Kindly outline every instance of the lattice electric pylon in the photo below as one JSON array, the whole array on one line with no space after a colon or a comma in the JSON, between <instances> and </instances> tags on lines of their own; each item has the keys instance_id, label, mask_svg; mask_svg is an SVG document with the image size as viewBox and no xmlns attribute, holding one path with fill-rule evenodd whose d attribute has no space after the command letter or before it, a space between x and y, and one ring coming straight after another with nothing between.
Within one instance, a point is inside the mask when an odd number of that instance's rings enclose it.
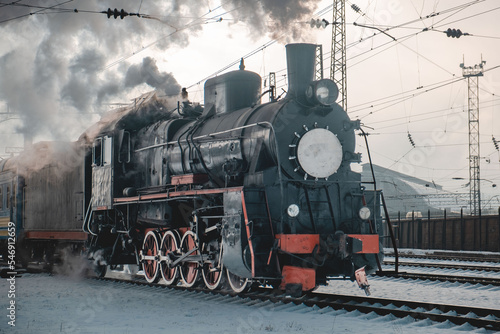
<instances>
[{"instance_id":1,"label":"lattice electric pylon","mask_svg":"<svg viewBox=\"0 0 500 334\"><path fill-rule=\"evenodd\" d=\"M315 80L319 80L323 79L323 56L322 45L317 45L316 48L316 57L315 76Z\"/></svg>"},{"instance_id":2,"label":"lattice electric pylon","mask_svg":"<svg viewBox=\"0 0 500 334\"><path fill-rule=\"evenodd\" d=\"M469 130L469 176L470 198L470 209L472 215L479 215L481 211L480 175L480 158L479 123L479 77L483 75L483 67L486 62L482 60L480 64L478 65L466 67L464 63L460 64L463 72L463 77L467 78L468 90L468 108Z\"/></svg>"},{"instance_id":3,"label":"lattice electric pylon","mask_svg":"<svg viewBox=\"0 0 500 334\"><path fill-rule=\"evenodd\" d=\"M345 0L333 0L332 40L331 49L331 55L330 78L337 84L339 91L339 98L338 103L345 111L347 108L347 84L346 61L346 30L345 23Z\"/></svg>"}]
</instances>

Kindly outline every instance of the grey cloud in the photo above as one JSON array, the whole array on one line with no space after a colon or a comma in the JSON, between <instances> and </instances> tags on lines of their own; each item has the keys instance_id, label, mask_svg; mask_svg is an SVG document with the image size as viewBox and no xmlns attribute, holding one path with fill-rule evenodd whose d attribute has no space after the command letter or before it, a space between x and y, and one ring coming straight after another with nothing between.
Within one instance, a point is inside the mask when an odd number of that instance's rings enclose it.
<instances>
[{"instance_id":1,"label":"grey cloud","mask_svg":"<svg viewBox=\"0 0 500 334\"><path fill-rule=\"evenodd\" d=\"M189 43L189 38L202 30L204 21L192 19L206 13L207 7L196 0L178 1L143 1L140 13L152 15L155 19L132 17L121 19L107 18L105 14L84 13L57 13L46 11L40 14L27 16L0 24L0 51L0 99L7 103L12 111L19 113L24 123L20 131L34 135L49 133L56 139L64 140L71 131L63 130L76 124L67 113L105 112L108 108L106 103L127 100L130 91L145 84L170 95L177 94L181 88L171 73L161 72L152 58L146 57L142 63L131 65L125 60L116 66L106 67L111 63L140 49L145 45L155 42L153 48L164 50L176 47L186 47ZM290 0L266 0L260 1L232 0L223 4L225 9L236 8L235 15L251 26L251 30L257 35L269 33L274 37L284 34L291 37L300 35L296 21L308 19L319 0L310 1ZM124 9L129 12L138 12L140 2L132 0L90 0L66 3L63 7L84 10L104 11L110 8ZM39 9L11 5L0 7L0 21L31 13ZM58 1L24 0L23 4L49 7L58 4ZM180 28L176 32L172 27Z\"/></svg>"}]
</instances>

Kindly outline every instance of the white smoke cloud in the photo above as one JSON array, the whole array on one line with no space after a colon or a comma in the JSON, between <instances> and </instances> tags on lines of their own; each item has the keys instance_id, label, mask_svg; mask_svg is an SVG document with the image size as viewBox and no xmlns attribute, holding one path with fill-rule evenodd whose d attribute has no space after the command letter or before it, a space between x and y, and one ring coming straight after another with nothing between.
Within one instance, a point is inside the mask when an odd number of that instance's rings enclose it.
<instances>
[{"instance_id":1,"label":"white smoke cloud","mask_svg":"<svg viewBox=\"0 0 500 334\"><path fill-rule=\"evenodd\" d=\"M8 5L0 5L0 78L0 98L14 112L20 115L23 125L17 131L34 136L49 133L53 139L67 140L78 135L87 124L78 126L78 122L90 119L82 116L76 117L71 115L87 115L92 112L102 113L107 110L110 102L129 101L131 92L137 93L137 88L144 90L149 86L167 95L177 95L181 88L172 74L159 71L154 58L144 57L141 63L132 64L127 60L115 62L146 45L154 44L152 49L162 51L172 48L179 48L189 46L189 38L201 32L204 20L195 20L206 14L208 8L196 0L171 1L93 0L74 2L54 1L26 0ZM319 1L232 0L224 2L223 8L237 19L248 24L252 35L259 36L267 34L274 38L284 34L290 38L297 38L301 34L295 21L309 19ZM105 11L109 8L124 9L129 12L138 12L141 3L140 13L155 16L155 20L131 16L121 19L107 18L105 14L84 12L89 11ZM72 9L78 8L79 12L60 12L60 8ZM53 9L26 7L21 5L48 7Z\"/></svg>"},{"instance_id":2,"label":"white smoke cloud","mask_svg":"<svg viewBox=\"0 0 500 334\"><path fill-rule=\"evenodd\" d=\"M122 19L107 18L105 14L80 13L55 13L49 9L34 15L27 15L40 9L11 5L0 7L0 33L3 37L0 43L0 99L6 102L11 110L20 115L23 125L18 132L35 135L50 133L54 139L69 139L67 135L74 136L83 128L77 126L77 133L72 133L71 128L75 128L75 118L70 115L94 112L102 113L108 109L107 102L128 101L128 95L134 88L148 85L170 95L178 94L181 88L171 74L160 72L151 58L144 58L140 77L132 75L139 65L131 65L125 61L107 69L107 65L123 55L172 31L170 27L154 21L132 16ZM189 6L190 0L181 3L145 2L140 12L169 16L165 20L177 25L186 24L170 14L187 9L191 16L199 16L202 9L198 6ZM92 1L69 3L64 8L74 5L80 9L100 11L109 8L123 8L130 12L138 10L139 3L135 1ZM156 49L164 49L178 45L185 45L189 35L201 29L200 25L181 31L172 35L168 42L155 45ZM23 1L22 4L50 7L58 4L53 1Z\"/></svg>"},{"instance_id":3,"label":"white smoke cloud","mask_svg":"<svg viewBox=\"0 0 500 334\"><path fill-rule=\"evenodd\" d=\"M252 29L251 32L253 36L258 37L265 35L269 35L274 39L286 42L299 42L310 38L310 30L304 28L303 23L310 20L318 6L320 0L312 0L308 1L298 0L256 0L252 1L242 0L231 0L230 3L237 13L238 19L250 25Z\"/></svg>"}]
</instances>

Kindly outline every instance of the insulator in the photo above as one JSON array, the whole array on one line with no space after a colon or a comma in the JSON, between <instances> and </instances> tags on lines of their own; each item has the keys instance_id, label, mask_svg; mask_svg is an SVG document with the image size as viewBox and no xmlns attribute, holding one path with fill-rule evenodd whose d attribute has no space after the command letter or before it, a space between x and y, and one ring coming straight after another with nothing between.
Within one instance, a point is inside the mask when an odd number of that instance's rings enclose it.
<instances>
[{"instance_id":1,"label":"insulator","mask_svg":"<svg viewBox=\"0 0 500 334\"><path fill-rule=\"evenodd\" d=\"M128 12L124 11L124 9L121 9L121 10L119 14L121 15L119 15L122 20L124 17L129 15Z\"/></svg>"},{"instance_id":2,"label":"insulator","mask_svg":"<svg viewBox=\"0 0 500 334\"><path fill-rule=\"evenodd\" d=\"M460 38L460 36L464 35L468 35L466 32L465 34L459 29L454 29L448 28L446 32L448 38L449 37L456 38Z\"/></svg>"},{"instance_id":3,"label":"insulator","mask_svg":"<svg viewBox=\"0 0 500 334\"><path fill-rule=\"evenodd\" d=\"M360 7L355 4L352 4L351 7L355 12L359 13L361 11Z\"/></svg>"},{"instance_id":4,"label":"insulator","mask_svg":"<svg viewBox=\"0 0 500 334\"><path fill-rule=\"evenodd\" d=\"M497 140L496 140L494 136L492 136L492 140L496 150L499 151L499 144Z\"/></svg>"},{"instance_id":5,"label":"insulator","mask_svg":"<svg viewBox=\"0 0 500 334\"><path fill-rule=\"evenodd\" d=\"M312 18L310 22L309 21L311 28L317 27L315 28L325 28L330 24L327 20L323 19L322 20L318 19L316 19Z\"/></svg>"},{"instance_id":6,"label":"insulator","mask_svg":"<svg viewBox=\"0 0 500 334\"><path fill-rule=\"evenodd\" d=\"M114 10L111 10L111 8L108 8L108 10L104 12L101 12L107 14L108 20L112 15L116 20L119 16L122 19L127 16L132 15L122 9L120 10L119 11L116 7ZM133 12L133 15L135 15L139 16L139 14L134 14Z\"/></svg>"},{"instance_id":7,"label":"insulator","mask_svg":"<svg viewBox=\"0 0 500 334\"><path fill-rule=\"evenodd\" d=\"M416 147L414 142L410 133L408 133L408 138L410 143L414 148Z\"/></svg>"}]
</instances>

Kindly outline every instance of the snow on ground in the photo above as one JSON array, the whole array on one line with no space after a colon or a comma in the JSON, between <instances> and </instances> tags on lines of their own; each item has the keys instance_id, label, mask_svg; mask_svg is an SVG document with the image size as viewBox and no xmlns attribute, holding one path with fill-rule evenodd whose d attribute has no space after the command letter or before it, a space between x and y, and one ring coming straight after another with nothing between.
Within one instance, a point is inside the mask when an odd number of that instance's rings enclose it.
<instances>
[{"instance_id":1,"label":"snow on ground","mask_svg":"<svg viewBox=\"0 0 500 334\"><path fill-rule=\"evenodd\" d=\"M362 314L358 312L335 311L331 309L310 308L303 305L276 304L219 296L209 296L205 294L92 280L73 279L63 276L50 276L46 274L28 274L16 279L16 327L8 326L7 310L9 285L6 279L0 279L0 308L4 314L0 319L0 333L92 333L218 333L375 333L395 334L412 333L457 333L461 332L486 333L488 331L475 329L469 325L458 326L448 323L433 323L427 320L417 321L410 318L397 319L392 316L381 317L375 314ZM373 296L378 297L398 297L402 299L410 297L421 300L451 303L459 301L464 304L490 306L500 298L499 288L481 289L477 287L421 282L371 278ZM320 290L340 293L358 293L355 283L342 281L332 281L329 286Z\"/></svg>"},{"instance_id":2,"label":"snow on ground","mask_svg":"<svg viewBox=\"0 0 500 334\"><path fill-rule=\"evenodd\" d=\"M490 255L498 256L499 254L498 252L482 251L454 251L450 250L430 249L424 249L404 248L398 248L398 253L401 255L405 254L412 255L432 255L436 253L440 254L445 253L453 254L454 253L462 255L465 254L475 255L479 254L483 254L487 256ZM385 254L390 254L394 252L393 248L389 248L385 247L384 250Z\"/></svg>"},{"instance_id":3,"label":"snow on ground","mask_svg":"<svg viewBox=\"0 0 500 334\"><path fill-rule=\"evenodd\" d=\"M399 264L399 272L423 273L428 274L448 275L455 276L480 277L484 277L500 279L500 272L479 270L469 270L449 268L433 268L427 267L405 266ZM476 262L470 262L460 261L458 264L457 261L430 260L416 259L412 259L406 260L403 262L414 263L420 263L443 264L451 265L456 264L464 265L479 266ZM500 268L500 263L484 262L484 266ZM382 270L393 271L394 269L394 265L383 265ZM389 257L385 257L385 260L394 261L394 258Z\"/></svg>"},{"instance_id":4,"label":"snow on ground","mask_svg":"<svg viewBox=\"0 0 500 334\"><path fill-rule=\"evenodd\" d=\"M500 297L500 287L488 285L455 283L424 280L401 279L386 277L378 277L370 276L369 280L372 297L379 298L399 299L444 304L451 304L498 309ZM364 296L364 292L357 288L356 284L349 281L330 281L328 286L321 287L316 291L324 293L329 293L346 294Z\"/></svg>"},{"instance_id":5,"label":"snow on ground","mask_svg":"<svg viewBox=\"0 0 500 334\"><path fill-rule=\"evenodd\" d=\"M451 265L458 265L476 267L485 267L500 268L500 262L482 262L472 261L450 260L433 259L417 258L404 258L399 257L399 262L416 263L442 264ZM396 257L391 256L385 256L383 261L387 261L394 262Z\"/></svg>"}]
</instances>

